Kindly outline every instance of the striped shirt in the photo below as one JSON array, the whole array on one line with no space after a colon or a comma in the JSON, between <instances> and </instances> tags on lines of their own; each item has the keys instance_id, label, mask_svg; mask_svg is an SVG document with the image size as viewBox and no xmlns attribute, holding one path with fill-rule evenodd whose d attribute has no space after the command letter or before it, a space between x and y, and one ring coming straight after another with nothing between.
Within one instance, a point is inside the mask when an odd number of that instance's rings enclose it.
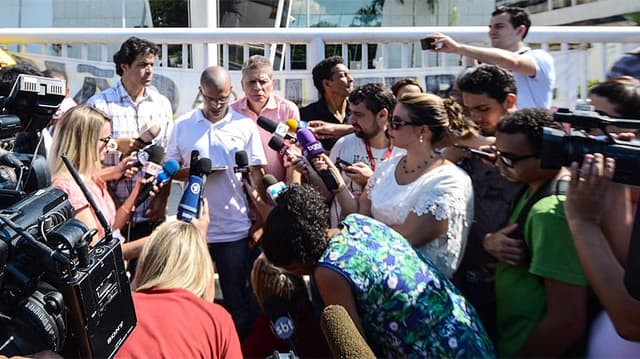
<instances>
[{"instance_id":1,"label":"striped shirt","mask_svg":"<svg viewBox=\"0 0 640 359\"><path fill-rule=\"evenodd\" d=\"M116 85L93 96L88 100L86 104L101 110L111 116L111 134L113 138L121 138L125 137L136 138L140 135L140 129L150 122L155 121L161 126L161 133L152 141L166 148L173 123L173 112L169 100L152 88L147 87L142 100L136 106L120 80ZM110 190L116 196L115 200L119 204L125 200L133 189L137 178L144 175L140 172L132 179L123 178L108 183ZM133 219L134 223L143 222L148 219L143 214L148 210L151 199L150 198L137 207ZM103 165L112 166L119 163L121 156L120 151L106 154Z\"/></svg>"}]
</instances>

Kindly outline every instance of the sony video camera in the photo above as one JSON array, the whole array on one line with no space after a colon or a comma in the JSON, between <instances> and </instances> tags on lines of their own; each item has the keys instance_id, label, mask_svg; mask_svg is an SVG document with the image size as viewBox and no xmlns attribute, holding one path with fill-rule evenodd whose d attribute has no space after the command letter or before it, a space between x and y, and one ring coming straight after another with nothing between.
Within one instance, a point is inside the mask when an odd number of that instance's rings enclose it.
<instances>
[{"instance_id":1,"label":"sony video camera","mask_svg":"<svg viewBox=\"0 0 640 359\"><path fill-rule=\"evenodd\" d=\"M83 223L73 218L75 213L64 192L54 187L35 191L8 209L0 210L0 355L23 355L49 350L59 353L65 357L112 358L136 326L136 317L119 241L113 237L106 221L95 205L92 199L88 199L105 230L105 236L89 251L89 244L96 229L89 231Z\"/></svg>"},{"instance_id":2,"label":"sony video camera","mask_svg":"<svg viewBox=\"0 0 640 359\"><path fill-rule=\"evenodd\" d=\"M50 185L50 175L45 158L36 154L38 147L44 145L41 140L40 133L50 122L65 96L65 82L62 80L21 74L16 79L10 93L7 97L0 97L0 208L6 208L23 198L26 194Z\"/></svg>"},{"instance_id":3,"label":"sony video camera","mask_svg":"<svg viewBox=\"0 0 640 359\"><path fill-rule=\"evenodd\" d=\"M592 111L572 111L568 109L559 109L554 114L554 119L559 122L571 124L572 129L570 134L566 134L565 131L544 127L541 155L541 167L553 169L569 165L574 161L581 163L585 154L594 153L600 153L606 157L615 158L616 164L613 180L620 183L636 186L640 186L640 143L617 140L608 132L608 126L616 126L621 128L640 129L640 120L622 119L614 119L604 116ZM599 128L605 136L601 139L590 137L577 130L590 130Z\"/></svg>"}]
</instances>

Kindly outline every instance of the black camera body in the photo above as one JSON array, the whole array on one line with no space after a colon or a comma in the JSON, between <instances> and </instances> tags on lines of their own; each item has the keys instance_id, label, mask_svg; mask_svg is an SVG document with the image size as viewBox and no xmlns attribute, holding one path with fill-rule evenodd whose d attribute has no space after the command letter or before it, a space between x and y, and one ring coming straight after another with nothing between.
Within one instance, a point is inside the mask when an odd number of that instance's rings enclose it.
<instances>
[{"instance_id":1,"label":"black camera body","mask_svg":"<svg viewBox=\"0 0 640 359\"><path fill-rule=\"evenodd\" d=\"M49 350L71 357L113 357L135 326L136 320L129 282L125 272L120 243L110 236L100 240L92 250L87 250L90 239L95 231L89 231L83 223L72 218L76 214L63 191L53 188L48 188L35 191L13 206L0 212L0 314L0 353L7 356L28 354L44 350Z\"/></svg>"},{"instance_id":2,"label":"black camera body","mask_svg":"<svg viewBox=\"0 0 640 359\"><path fill-rule=\"evenodd\" d=\"M640 186L640 144L627 141L616 140L608 133L606 127L612 125L624 128L640 128L640 120L614 120L593 112L578 111L572 112L562 108L554 114L554 119L559 122L571 123L571 127L585 129L598 128L606 134L605 140L588 137L583 133L575 131L567 135L564 131L545 127L543 131L543 140L541 148L541 167L555 169L569 165L573 162L581 163L585 154L594 153L600 153L604 156L614 158L616 162L613 180L619 183Z\"/></svg>"}]
</instances>

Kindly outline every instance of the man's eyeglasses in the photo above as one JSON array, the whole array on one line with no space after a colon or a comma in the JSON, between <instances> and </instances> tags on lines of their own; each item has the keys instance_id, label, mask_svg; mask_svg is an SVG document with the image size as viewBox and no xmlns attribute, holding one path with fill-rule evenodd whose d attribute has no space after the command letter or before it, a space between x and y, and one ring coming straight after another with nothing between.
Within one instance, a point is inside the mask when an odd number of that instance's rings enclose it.
<instances>
[{"instance_id":1,"label":"man's eyeglasses","mask_svg":"<svg viewBox=\"0 0 640 359\"><path fill-rule=\"evenodd\" d=\"M538 153L534 153L529 155L519 156L508 153L504 153L496 150L496 154L499 159L505 167L513 168L517 162L530 158L536 157L540 154Z\"/></svg>"},{"instance_id":2,"label":"man's eyeglasses","mask_svg":"<svg viewBox=\"0 0 640 359\"><path fill-rule=\"evenodd\" d=\"M199 89L200 94L205 102L216 103L214 104L221 105L225 105L229 103L231 99L231 96L229 96L218 98L211 97L206 95L202 90L202 88Z\"/></svg>"},{"instance_id":3,"label":"man's eyeglasses","mask_svg":"<svg viewBox=\"0 0 640 359\"><path fill-rule=\"evenodd\" d=\"M398 130L400 128L404 126L410 125L411 126L420 126L420 124L413 122L403 120L396 117L392 117L388 122L390 128L394 130Z\"/></svg>"},{"instance_id":4,"label":"man's eyeglasses","mask_svg":"<svg viewBox=\"0 0 640 359\"><path fill-rule=\"evenodd\" d=\"M99 138L98 140L103 143L104 143L105 146L108 145L112 138L112 136L110 135L108 136L103 138Z\"/></svg>"}]
</instances>

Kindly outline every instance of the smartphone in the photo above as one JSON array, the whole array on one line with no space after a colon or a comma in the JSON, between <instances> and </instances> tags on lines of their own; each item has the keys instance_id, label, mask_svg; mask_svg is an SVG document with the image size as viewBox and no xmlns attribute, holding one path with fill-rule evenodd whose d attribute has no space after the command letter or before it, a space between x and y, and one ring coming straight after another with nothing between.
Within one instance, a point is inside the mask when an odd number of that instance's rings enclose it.
<instances>
[{"instance_id":1,"label":"smartphone","mask_svg":"<svg viewBox=\"0 0 640 359\"><path fill-rule=\"evenodd\" d=\"M339 157L338 157L335 164L338 169L342 171L344 170L343 167L350 166L353 164L349 162L344 160Z\"/></svg>"},{"instance_id":2,"label":"smartphone","mask_svg":"<svg viewBox=\"0 0 640 359\"><path fill-rule=\"evenodd\" d=\"M495 158L491 153L472 148L466 146L458 145L454 145L454 148L455 147L470 153L475 156L479 157L488 161L493 162Z\"/></svg>"},{"instance_id":3,"label":"smartphone","mask_svg":"<svg viewBox=\"0 0 640 359\"><path fill-rule=\"evenodd\" d=\"M436 40L433 38L425 38L420 40L421 42L421 46L423 50L432 50L436 48L435 43Z\"/></svg>"}]
</instances>

